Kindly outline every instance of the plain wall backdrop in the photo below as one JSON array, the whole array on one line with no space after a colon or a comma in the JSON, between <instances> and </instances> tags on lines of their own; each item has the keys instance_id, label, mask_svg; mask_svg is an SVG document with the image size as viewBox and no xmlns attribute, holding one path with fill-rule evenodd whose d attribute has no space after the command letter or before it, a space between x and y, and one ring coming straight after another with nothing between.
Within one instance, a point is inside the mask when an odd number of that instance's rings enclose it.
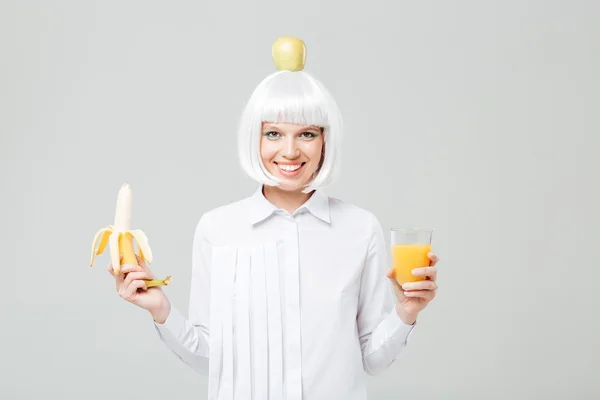
<instances>
[{"instance_id":1,"label":"plain wall backdrop","mask_svg":"<svg viewBox=\"0 0 600 400\"><path fill-rule=\"evenodd\" d=\"M306 70L324 83L337 100L345 118L342 175L325 192L375 212L387 233L391 227L415 226L436 228L432 245L441 258L438 296L422 314L407 350L383 376L368 379L370 399L599 399L597 368L600 353L598 311L599 136L600 3L596 1L301 1L0 1L0 283L0 398L5 399L205 399L207 380L183 364L160 342L147 313L119 298L106 268L109 258L106 252L89 268L92 239L97 230L113 222L117 191L124 181L134 188L133 225L146 231L156 259L152 267L159 277L173 275L173 284L165 289L173 304L187 313L192 235L201 213L252 194L257 184L244 177L237 163L235 130L241 110L257 83L274 70L270 44L282 34L303 38L308 48Z\"/></svg>"}]
</instances>

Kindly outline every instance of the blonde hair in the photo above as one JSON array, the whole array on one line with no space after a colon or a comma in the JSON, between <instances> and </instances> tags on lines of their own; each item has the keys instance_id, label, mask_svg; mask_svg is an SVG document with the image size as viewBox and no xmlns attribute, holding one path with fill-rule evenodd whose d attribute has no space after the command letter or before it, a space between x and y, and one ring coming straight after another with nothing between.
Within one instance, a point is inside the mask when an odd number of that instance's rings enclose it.
<instances>
[{"instance_id":1,"label":"blonde hair","mask_svg":"<svg viewBox=\"0 0 600 400\"><path fill-rule=\"evenodd\" d=\"M266 170L260 155L260 141L263 122L279 122L314 125L323 128L324 153L321 165L303 191L308 192L327 185L338 172L340 160L342 129L342 118L335 100L322 84L305 71L294 71L282 70L273 73L265 78L254 90L241 116L238 131L238 153L241 166L246 175L258 182L275 187L280 181Z\"/></svg>"}]
</instances>

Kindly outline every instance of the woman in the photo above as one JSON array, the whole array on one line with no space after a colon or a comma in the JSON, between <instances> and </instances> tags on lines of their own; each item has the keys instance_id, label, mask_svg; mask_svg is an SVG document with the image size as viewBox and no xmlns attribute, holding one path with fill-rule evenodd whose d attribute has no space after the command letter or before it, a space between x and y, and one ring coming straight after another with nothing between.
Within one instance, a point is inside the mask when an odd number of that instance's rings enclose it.
<instances>
[{"instance_id":1,"label":"woman","mask_svg":"<svg viewBox=\"0 0 600 400\"><path fill-rule=\"evenodd\" d=\"M435 297L437 256L430 254L431 266L413 271L429 279L399 286L390 270L386 271L385 241L381 226L372 213L325 195L321 189L334 175L339 163L341 120L336 103L323 86L303 70L305 51L303 41L283 37L275 43L273 53L278 70L260 83L252 95L242 116L239 133L239 156L243 170L260 185L251 197L204 213L197 225L194 240L189 316L185 317L173 306L160 288L145 288L143 280L155 278L147 266L138 258L139 266L125 265L116 279L119 293L125 299L149 311L160 338L182 361L209 377L209 399L339 399L350 400L367 398L362 372L374 375L385 369L398 357L414 327L418 314Z\"/></svg>"}]
</instances>

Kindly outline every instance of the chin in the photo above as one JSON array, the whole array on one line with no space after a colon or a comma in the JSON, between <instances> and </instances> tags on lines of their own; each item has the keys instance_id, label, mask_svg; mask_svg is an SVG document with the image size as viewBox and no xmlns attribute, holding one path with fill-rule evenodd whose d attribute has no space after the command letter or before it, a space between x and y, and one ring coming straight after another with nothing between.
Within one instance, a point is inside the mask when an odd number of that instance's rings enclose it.
<instances>
[{"instance_id":1,"label":"chin","mask_svg":"<svg viewBox=\"0 0 600 400\"><path fill-rule=\"evenodd\" d=\"M308 182L293 182L285 180L281 182L280 182L278 186L277 186L280 190L292 192L296 191L300 191L304 189L306 186Z\"/></svg>"},{"instance_id":2,"label":"chin","mask_svg":"<svg viewBox=\"0 0 600 400\"><path fill-rule=\"evenodd\" d=\"M304 187L296 184L292 184L284 182L281 182L277 187L281 190L291 192L297 191L301 191L303 188Z\"/></svg>"}]
</instances>

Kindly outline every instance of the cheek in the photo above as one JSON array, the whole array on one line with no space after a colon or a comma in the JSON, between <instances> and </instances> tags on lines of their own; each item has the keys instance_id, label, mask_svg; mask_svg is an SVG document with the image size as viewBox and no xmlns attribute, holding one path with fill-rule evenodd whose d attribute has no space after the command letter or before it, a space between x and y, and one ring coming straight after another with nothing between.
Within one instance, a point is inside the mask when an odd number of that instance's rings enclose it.
<instances>
[{"instance_id":1,"label":"cheek","mask_svg":"<svg viewBox=\"0 0 600 400\"><path fill-rule=\"evenodd\" d=\"M322 154L322 141L315 141L307 143L307 147L305 149L305 154L310 158L311 162L317 163L320 161Z\"/></svg>"},{"instance_id":2,"label":"cheek","mask_svg":"<svg viewBox=\"0 0 600 400\"><path fill-rule=\"evenodd\" d=\"M260 145L260 151L261 157L263 161L265 164L274 157L277 153L277 151L276 147L273 142L272 142L268 140L262 139Z\"/></svg>"}]
</instances>

